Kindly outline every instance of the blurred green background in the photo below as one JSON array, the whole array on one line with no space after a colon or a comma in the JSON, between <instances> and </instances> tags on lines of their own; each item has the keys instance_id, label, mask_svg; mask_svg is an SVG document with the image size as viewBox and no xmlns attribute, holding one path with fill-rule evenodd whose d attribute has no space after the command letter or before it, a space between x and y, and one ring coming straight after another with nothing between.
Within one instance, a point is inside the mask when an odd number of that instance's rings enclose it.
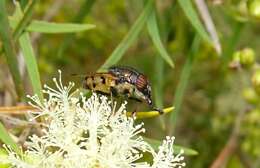
<instances>
[{"instance_id":1,"label":"blurred green background","mask_svg":"<svg viewBox=\"0 0 260 168\"><path fill-rule=\"evenodd\" d=\"M28 73L31 65L28 61L33 59L21 55L27 53L21 48L29 46L20 38L24 31L28 31L34 54L37 61L36 67L39 71L41 84L53 85L52 78L58 75L58 69L62 70L63 81L75 81L78 88L82 86L82 78L74 77L70 74L86 74L93 73L110 65L125 65L133 67L147 75L151 82L155 104L160 108L175 105L175 111L171 114L164 115L156 118L143 120L147 131L146 136L162 140L166 135L175 135L177 144L197 150L199 155L186 157L187 167L197 168L204 167L213 167L217 160L220 159L221 166L233 168L244 167L260 167L260 73L258 64L260 48L260 0L193 0L158 0L154 3L135 0L124 1L108 0L55 0L35 1L20 0L21 7L24 12L24 25L18 23L18 32L16 40L13 33L16 29L8 27L12 36L10 40L12 49L17 60L16 66L21 73L22 89L23 94L32 94L37 91L37 82L30 82L38 79L30 80L34 73ZM14 83L11 77L10 66L7 61L8 49L5 45L9 43L2 38L7 34L3 20L0 21L2 36L0 43L1 52L0 61L0 106L7 106L16 105L26 100L17 98ZM72 29L70 33L44 33L34 32L26 29L32 20L61 23L94 24L95 28L85 31L76 31ZM13 1L6 1L4 8L9 16L13 15L16 8ZM131 102L128 109L149 110L147 105ZM154 20L149 20L152 14L156 15ZM213 22L213 30L207 25ZM109 63L104 65L108 58L112 59ZM201 9L201 4L206 5L206 9ZM170 66L172 61L174 64L174 68ZM205 15L210 20L204 20ZM211 35L215 32L217 36Z\"/></svg>"}]
</instances>

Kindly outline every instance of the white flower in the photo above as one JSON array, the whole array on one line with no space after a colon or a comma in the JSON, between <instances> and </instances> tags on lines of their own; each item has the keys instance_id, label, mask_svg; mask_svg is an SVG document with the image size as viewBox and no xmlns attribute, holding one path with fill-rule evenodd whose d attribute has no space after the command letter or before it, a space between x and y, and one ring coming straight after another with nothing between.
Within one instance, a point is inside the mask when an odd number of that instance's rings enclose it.
<instances>
[{"instance_id":1,"label":"white flower","mask_svg":"<svg viewBox=\"0 0 260 168\"><path fill-rule=\"evenodd\" d=\"M134 118L126 116L125 103L117 110L115 110L115 102L113 107L107 97L94 94L88 99L82 95L77 96L72 92L73 82L67 86L63 86L60 75L58 81L54 77L54 82L57 88L55 90L47 86L44 86L47 98L42 103L37 96L30 97L32 101L30 104L40 110L32 113L36 117L41 116L46 119L46 126L43 131L44 135L40 137L33 134L26 143L28 147L22 156L15 154L10 148L6 147L9 154L8 161L13 167L24 168L115 168L172 168L176 167L180 168L185 166L182 155L183 151L175 156L173 152L173 148L174 138L167 137L159 148L158 153L146 142L143 139L139 134L144 132L143 124L135 125ZM143 157L142 152L149 152L153 157L153 163L139 162L138 160Z\"/></svg>"}]
</instances>

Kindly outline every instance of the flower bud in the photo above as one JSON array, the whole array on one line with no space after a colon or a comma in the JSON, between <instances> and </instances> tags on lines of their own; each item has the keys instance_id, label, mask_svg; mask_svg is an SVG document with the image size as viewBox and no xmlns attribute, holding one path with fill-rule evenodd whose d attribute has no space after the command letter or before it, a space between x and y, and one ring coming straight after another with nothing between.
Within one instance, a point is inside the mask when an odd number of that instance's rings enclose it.
<instances>
[{"instance_id":1,"label":"flower bud","mask_svg":"<svg viewBox=\"0 0 260 168\"><path fill-rule=\"evenodd\" d=\"M260 70L257 70L253 75L251 79L253 86L257 94L260 95Z\"/></svg>"},{"instance_id":2,"label":"flower bud","mask_svg":"<svg viewBox=\"0 0 260 168\"><path fill-rule=\"evenodd\" d=\"M248 10L249 14L253 17L257 19L260 19L260 0L250 0L247 2Z\"/></svg>"},{"instance_id":3,"label":"flower bud","mask_svg":"<svg viewBox=\"0 0 260 168\"><path fill-rule=\"evenodd\" d=\"M232 65L236 65L238 66L240 65L245 68L250 68L255 62L255 54L253 50L254 49L248 48L246 48L239 51L236 51L233 55Z\"/></svg>"},{"instance_id":4,"label":"flower bud","mask_svg":"<svg viewBox=\"0 0 260 168\"><path fill-rule=\"evenodd\" d=\"M244 48L246 49L241 50L240 55L240 61L241 65L248 68L252 66L254 64L255 60L255 53L253 49L249 48Z\"/></svg>"},{"instance_id":5,"label":"flower bud","mask_svg":"<svg viewBox=\"0 0 260 168\"><path fill-rule=\"evenodd\" d=\"M247 88L243 90L242 94L244 98L248 103L253 104L257 104L259 102L259 98L254 89L250 88Z\"/></svg>"}]
</instances>

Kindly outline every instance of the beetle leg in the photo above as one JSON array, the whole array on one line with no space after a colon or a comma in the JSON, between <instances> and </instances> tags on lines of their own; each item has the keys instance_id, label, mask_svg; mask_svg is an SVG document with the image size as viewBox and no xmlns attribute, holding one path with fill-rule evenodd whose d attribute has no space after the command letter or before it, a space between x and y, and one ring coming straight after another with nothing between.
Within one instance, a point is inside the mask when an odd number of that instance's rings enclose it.
<instances>
[{"instance_id":1,"label":"beetle leg","mask_svg":"<svg viewBox=\"0 0 260 168\"><path fill-rule=\"evenodd\" d=\"M154 107L153 106L153 110L158 111L160 115L164 114L164 111L161 109Z\"/></svg>"},{"instance_id":2,"label":"beetle leg","mask_svg":"<svg viewBox=\"0 0 260 168\"><path fill-rule=\"evenodd\" d=\"M137 112L137 108L135 108L133 112L132 110L131 117L134 118L135 117Z\"/></svg>"}]
</instances>

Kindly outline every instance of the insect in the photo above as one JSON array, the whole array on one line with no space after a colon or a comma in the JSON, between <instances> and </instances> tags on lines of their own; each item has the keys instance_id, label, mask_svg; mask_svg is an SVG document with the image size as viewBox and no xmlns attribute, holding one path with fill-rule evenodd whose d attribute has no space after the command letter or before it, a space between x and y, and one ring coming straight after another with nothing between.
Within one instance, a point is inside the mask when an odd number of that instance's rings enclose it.
<instances>
[{"instance_id":1,"label":"insect","mask_svg":"<svg viewBox=\"0 0 260 168\"><path fill-rule=\"evenodd\" d=\"M163 111L153 106L153 102L151 96L151 86L146 76L145 75L130 67L126 67L114 66L115 67L110 67L106 73L96 73L92 75L87 75L83 83L83 87L102 94L111 94L114 96L121 96L126 98L133 99L139 101L144 101L153 109L157 111L162 115Z\"/></svg>"}]
</instances>

